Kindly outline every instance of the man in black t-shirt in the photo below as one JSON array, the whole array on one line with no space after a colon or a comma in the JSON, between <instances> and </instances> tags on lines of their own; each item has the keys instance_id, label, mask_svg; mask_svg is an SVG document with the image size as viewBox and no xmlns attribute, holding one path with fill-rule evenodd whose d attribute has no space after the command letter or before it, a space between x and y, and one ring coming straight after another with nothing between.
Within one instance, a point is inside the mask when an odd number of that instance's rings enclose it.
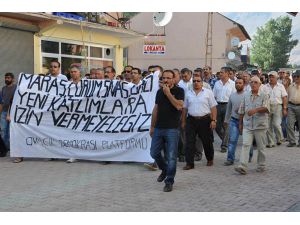
<instances>
[{"instance_id":1,"label":"man in black t-shirt","mask_svg":"<svg viewBox=\"0 0 300 225\"><path fill-rule=\"evenodd\" d=\"M181 87L174 86L174 79L175 73L171 70L165 70L162 75L163 86L158 91L156 95L155 105L152 114L152 119L151 123L150 134L152 138L151 148L150 152L152 157L156 162L158 166L162 171L160 175L157 179L158 182L166 181L165 182L164 192L168 192L172 191L173 187L174 179L176 172L177 155L179 132L181 113L183 107L184 101L184 91ZM165 151L166 156L164 158L162 155L162 149L165 147L166 153Z\"/></svg>"}]
</instances>

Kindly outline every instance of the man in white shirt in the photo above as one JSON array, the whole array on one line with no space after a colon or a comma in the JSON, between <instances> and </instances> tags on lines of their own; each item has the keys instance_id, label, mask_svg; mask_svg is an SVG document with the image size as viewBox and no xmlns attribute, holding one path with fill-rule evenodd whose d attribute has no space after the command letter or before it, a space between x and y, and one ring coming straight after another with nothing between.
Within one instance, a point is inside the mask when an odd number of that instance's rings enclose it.
<instances>
[{"instance_id":1,"label":"man in white shirt","mask_svg":"<svg viewBox=\"0 0 300 225\"><path fill-rule=\"evenodd\" d=\"M269 125L269 127L267 131L267 139L268 143L266 147L270 148L275 146L274 136L273 131L274 130L276 137L277 141L277 145L281 145L283 138L282 130L281 127L282 115L287 117L287 93L284 86L280 83L277 81L278 77L278 75L276 71L272 71L268 74L269 76L269 83L264 86L264 88L265 92L269 95L270 99Z\"/></svg>"},{"instance_id":2,"label":"man in white shirt","mask_svg":"<svg viewBox=\"0 0 300 225\"><path fill-rule=\"evenodd\" d=\"M186 136L186 146L185 150L186 158L186 166L182 169L187 170L194 169L194 157L196 140L196 136L199 136L203 144L205 154L207 161L207 166L212 166L213 164L214 153L213 142L213 130L216 126L216 117L217 111L216 107L217 103L214 98L212 91L203 87L202 81L202 77L193 77L193 89L186 92L183 112L184 116L182 118L182 128L185 128Z\"/></svg>"},{"instance_id":3,"label":"man in white shirt","mask_svg":"<svg viewBox=\"0 0 300 225\"><path fill-rule=\"evenodd\" d=\"M192 79L192 71L187 68L183 68L181 71L181 78L183 78L179 81L178 86L184 89L185 91L193 88Z\"/></svg>"},{"instance_id":4,"label":"man in white shirt","mask_svg":"<svg viewBox=\"0 0 300 225\"><path fill-rule=\"evenodd\" d=\"M221 148L221 152L224 152L223 153L227 151L228 141L228 130L224 125L224 121L226 113L227 105L229 98L232 93L236 91L235 86L235 82L230 79L229 80L229 76L231 69L230 67L222 67L220 73L220 80L217 81L214 86L213 91L216 100L218 104L217 107L217 121L216 132L222 141Z\"/></svg>"}]
</instances>

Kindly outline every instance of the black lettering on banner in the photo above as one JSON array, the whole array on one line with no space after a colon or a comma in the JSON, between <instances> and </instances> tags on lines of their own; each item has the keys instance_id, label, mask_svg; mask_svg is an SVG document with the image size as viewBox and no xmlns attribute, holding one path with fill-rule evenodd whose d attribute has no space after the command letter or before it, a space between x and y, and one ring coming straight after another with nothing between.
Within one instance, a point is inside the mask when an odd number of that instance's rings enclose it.
<instances>
[{"instance_id":1,"label":"black lettering on banner","mask_svg":"<svg viewBox=\"0 0 300 225\"><path fill-rule=\"evenodd\" d=\"M142 126L151 118L152 114L144 114L141 116L145 119L144 120L140 125L138 128L137 132L145 132L150 130L148 129L142 129Z\"/></svg>"},{"instance_id":2,"label":"black lettering on banner","mask_svg":"<svg viewBox=\"0 0 300 225\"><path fill-rule=\"evenodd\" d=\"M117 116L111 123L108 128L107 128L105 132L108 133L116 133L114 132L109 130L112 125L113 125L115 121L121 117L122 116ZM120 124L119 122L118 124Z\"/></svg>"},{"instance_id":3,"label":"black lettering on banner","mask_svg":"<svg viewBox=\"0 0 300 225\"><path fill-rule=\"evenodd\" d=\"M130 115L126 121L121 129L121 132L127 132L125 133L130 132L131 129L133 125L133 122L130 121L130 122L128 121L132 118L137 116L135 115ZM124 130L124 128L127 124L129 122L129 126L130 125L128 129L126 130Z\"/></svg>"},{"instance_id":4,"label":"black lettering on banner","mask_svg":"<svg viewBox=\"0 0 300 225\"><path fill-rule=\"evenodd\" d=\"M135 97L129 97L128 99L128 103L125 109L125 114L133 114L132 113L132 107L133 103L137 100L136 99ZM127 110L128 108L129 112L127 113Z\"/></svg>"},{"instance_id":5,"label":"black lettering on banner","mask_svg":"<svg viewBox=\"0 0 300 225\"><path fill-rule=\"evenodd\" d=\"M24 94L21 94L20 90L17 91L17 92L20 97L20 105L22 105L23 99L28 93L29 92L24 92Z\"/></svg>"},{"instance_id":6,"label":"black lettering on banner","mask_svg":"<svg viewBox=\"0 0 300 225\"><path fill-rule=\"evenodd\" d=\"M116 109L116 108L120 108L120 114L123 115L123 106L121 100L117 99L114 103L114 105L112 109L112 114L114 114Z\"/></svg>"},{"instance_id":7,"label":"black lettering on banner","mask_svg":"<svg viewBox=\"0 0 300 225\"><path fill-rule=\"evenodd\" d=\"M146 104L142 96L143 95L139 95L139 97L136 105L132 113L136 113L135 112L137 109L139 105L144 106L144 112L147 113L147 109Z\"/></svg>"},{"instance_id":8,"label":"black lettering on banner","mask_svg":"<svg viewBox=\"0 0 300 225\"><path fill-rule=\"evenodd\" d=\"M26 74L22 73L19 79L19 81L18 85L20 85L24 77L25 80L29 80L29 84L28 85L30 84L32 80L34 75L30 74Z\"/></svg>"},{"instance_id":9,"label":"black lettering on banner","mask_svg":"<svg viewBox=\"0 0 300 225\"><path fill-rule=\"evenodd\" d=\"M117 130L119 126L123 125L123 120L127 119L129 117L127 116L123 116L117 125L112 131L112 133L118 133L120 132L115 130Z\"/></svg>"},{"instance_id":10,"label":"black lettering on banner","mask_svg":"<svg viewBox=\"0 0 300 225\"><path fill-rule=\"evenodd\" d=\"M54 110L55 110L55 107L54 107L56 103L60 101L61 99L62 98L57 98L57 99L54 97L51 102L47 110L47 111Z\"/></svg>"},{"instance_id":11,"label":"black lettering on banner","mask_svg":"<svg viewBox=\"0 0 300 225\"><path fill-rule=\"evenodd\" d=\"M99 130L102 129L98 127L101 126L102 122L105 121L108 116L101 117L103 116L100 115L98 116L100 120L99 122L92 131L93 132L102 133L104 132Z\"/></svg>"},{"instance_id":12,"label":"black lettering on banner","mask_svg":"<svg viewBox=\"0 0 300 225\"><path fill-rule=\"evenodd\" d=\"M43 112L36 113L32 108L32 107L27 108L21 107L20 108L17 104L16 106L14 118L14 122L22 124L29 124L29 122L33 119L31 118L35 118L37 126L39 126L43 116Z\"/></svg>"},{"instance_id":13,"label":"black lettering on banner","mask_svg":"<svg viewBox=\"0 0 300 225\"><path fill-rule=\"evenodd\" d=\"M91 115L89 119L85 125L82 129L82 131L88 132L92 131L88 129L89 127L90 126L95 124L93 121L93 119L99 117L96 115Z\"/></svg>"}]
</instances>

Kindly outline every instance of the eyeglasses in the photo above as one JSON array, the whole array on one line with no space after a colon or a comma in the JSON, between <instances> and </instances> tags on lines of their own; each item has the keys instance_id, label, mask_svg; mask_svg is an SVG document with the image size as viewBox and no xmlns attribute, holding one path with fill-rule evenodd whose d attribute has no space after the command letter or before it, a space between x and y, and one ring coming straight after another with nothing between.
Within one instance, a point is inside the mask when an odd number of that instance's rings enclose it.
<instances>
[{"instance_id":1,"label":"eyeglasses","mask_svg":"<svg viewBox=\"0 0 300 225\"><path fill-rule=\"evenodd\" d=\"M162 80L168 79L167 80L173 79L169 77L162 77Z\"/></svg>"},{"instance_id":2,"label":"eyeglasses","mask_svg":"<svg viewBox=\"0 0 300 225\"><path fill-rule=\"evenodd\" d=\"M201 83L203 81L199 80L193 80L193 83L197 83L195 82Z\"/></svg>"}]
</instances>

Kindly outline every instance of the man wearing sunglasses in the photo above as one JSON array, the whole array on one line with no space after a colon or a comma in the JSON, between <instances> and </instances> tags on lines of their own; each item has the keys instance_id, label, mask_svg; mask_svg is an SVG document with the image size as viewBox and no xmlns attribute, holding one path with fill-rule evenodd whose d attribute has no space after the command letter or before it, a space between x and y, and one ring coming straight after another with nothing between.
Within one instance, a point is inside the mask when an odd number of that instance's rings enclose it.
<instances>
[{"instance_id":1,"label":"man wearing sunglasses","mask_svg":"<svg viewBox=\"0 0 300 225\"><path fill-rule=\"evenodd\" d=\"M287 138L289 141L289 145L288 143L287 147L292 147L296 146L296 141L294 127L295 122L298 121L298 125L300 128L300 70L296 70L294 74L293 75L294 83L289 86L288 91L288 115L287 119L288 123L287 130ZM300 147L300 135L299 138L297 147Z\"/></svg>"},{"instance_id":2,"label":"man wearing sunglasses","mask_svg":"<svg viewBox=\"0 0 300 225\"><path fill-rule=\"evenodd\" d=\"M213 131L216 127L216 123L217 111L216 107L217 103L215 99L212 91L206 88L203 88L203 82L201 77L196 77L194 76L192 80L193 84L193 90L187 91L185 99L182 120L182 128L185 129L186 143L185 147L186 161L186 165L182 170L187 170L194 169L194 159L195 153L196 135L200 138L203 145L204 150L207 161L207 166L212 166L213 164L214 153L213 142Z\"/></svg>"},{"instance_id":3,"label":"man wearing sunglasses","mask_svg":"<svg viewBox=\"0 0 300 225\"><path fill-rule=\"evenodd\" d=\"M243 143L242 150L240 156L240 165L234 168L238 172L243 175L247 174L248 157L250 149L253 143L253 139L255 138L258 152L257 163L257 172L263 172L265 169L265 155L266 137L266 133L268 126L268 115L270 110L269 97L266 93L259 90L261 84L261 80L257 76L253 76L250 81L251 88L251 92L246 92L242 100L238 113L239 115L239 131L243 136Z\"/></svg>"},{"instance_id":4,"label":"man wearing sunglasses","mask_svg":"<svg viewBox=\"0 0 300 225\"><path fill-rule=\"evenodd\" d=\"M52 60L49 67L49 75L53 77L55 77L61 79L68 80L68 78L64 75L60 73L60 62L59 62L56 60Z\"/></svg>"}]
</instances>

